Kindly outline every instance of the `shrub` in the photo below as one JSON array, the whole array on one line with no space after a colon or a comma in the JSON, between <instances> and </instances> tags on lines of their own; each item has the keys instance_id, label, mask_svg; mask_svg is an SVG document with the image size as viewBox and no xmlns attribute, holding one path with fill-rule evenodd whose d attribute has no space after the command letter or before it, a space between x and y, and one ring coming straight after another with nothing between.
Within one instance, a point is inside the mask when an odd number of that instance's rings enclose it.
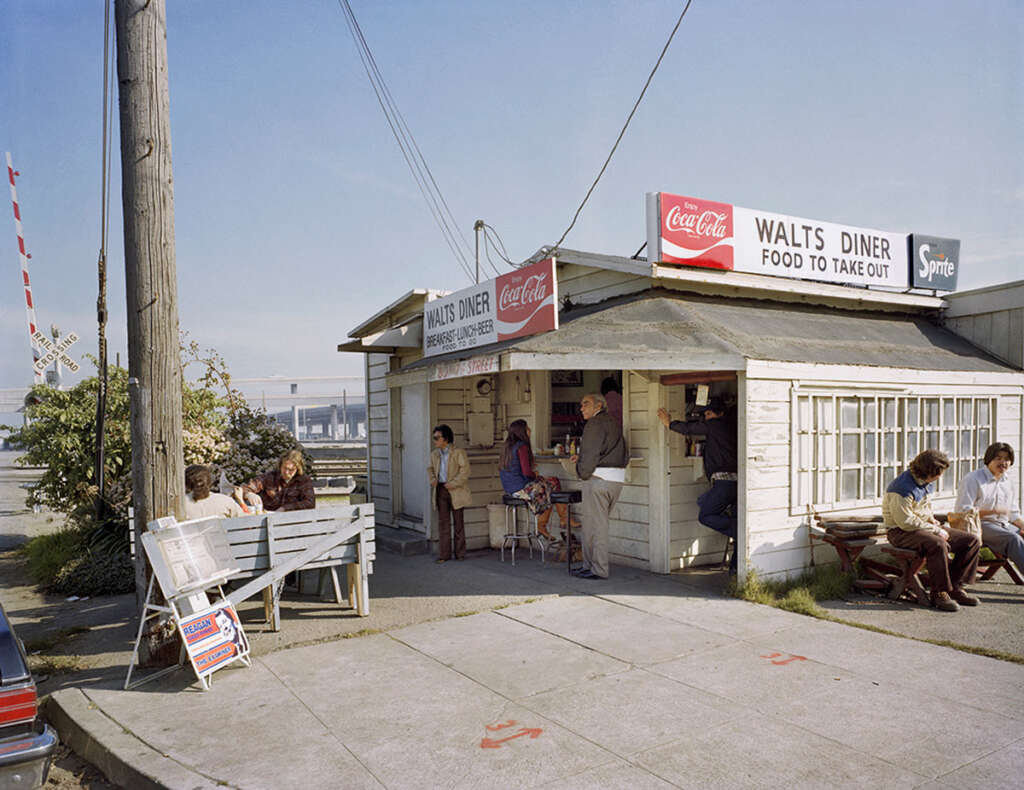
<instances>
[{"instance_id":1,"label":"shrub","mask_svg":"<svg viewBox=\"0 0 1024 790\"><path fill-rule=\"evenodd\" d=\"M11 431L10 442L25 452L17 461L24 465L43 466L46 470L28 496L27 505L42 505L66 515L66 527L54 535L33 539L26 547L31 572L40 584L62 592L90 596L104 591L99 579L107 574L106 592L124 592L132 577L128 552L128 511L132 498L128 381L126 369L111 366L108 373L106 418L104 423L103 518L96 517L99 486L94 467L98 377L89 377L66 391L38 385L32 389L26 401L26 426L0 426ZM268 419L263 410L251 408L238 391L232 388L224 360L213 350L204 351L183 337L181 348L184 463L203 463L213 466L216 480L222 470L231 483L239 483L273 467L285 451L301 447L289 431ZM199 366L198 380L189 383L185 373Z\"/></svg>"}]
</instances>

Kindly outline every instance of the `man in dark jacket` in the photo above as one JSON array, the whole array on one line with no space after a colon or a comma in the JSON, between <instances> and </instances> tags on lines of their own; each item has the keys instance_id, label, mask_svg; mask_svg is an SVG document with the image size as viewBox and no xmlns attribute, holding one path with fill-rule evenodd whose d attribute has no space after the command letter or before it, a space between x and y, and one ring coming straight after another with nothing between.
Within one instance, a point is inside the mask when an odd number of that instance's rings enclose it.
<instances>
[{"instance_id":1,"label":"man in dark jacket","mask_svg":"<svg viewBox=\"0 0 1024 790\"><path fill-rule=\"evenodd\" d=\"M608 547L609 520L611 511L620 495L629 458L622 432L621 422L607 412L604 396L597 394L587 394L580 400L581 413L586 421L581 441L580 454L572 457L578 477L583 480L582 499L583 514L582 537L583 567L574 574L587 579L603 579L609 576Z\"/></svg>"},{"instance_id":2,"label":"man in dark jacket","mask_svg":"<svg viewBox=\"0 0 1024 790\"><path fill-rule=\"evenodd\" d=\"M737 499L737 432L735 419L727 415L726 407L721 398L713 397L704 409L702 422L689 422L682 420L671 420L670 414L664 409L658 409L659 420L672 431L685 435L705 437L703 456L705 473L712 486L698 498L699 513L698 522L735 540L737 533L737 520L735 511ZM736 556L733 552L732 569L736 569Z\"/></svg>"}]
</instances>

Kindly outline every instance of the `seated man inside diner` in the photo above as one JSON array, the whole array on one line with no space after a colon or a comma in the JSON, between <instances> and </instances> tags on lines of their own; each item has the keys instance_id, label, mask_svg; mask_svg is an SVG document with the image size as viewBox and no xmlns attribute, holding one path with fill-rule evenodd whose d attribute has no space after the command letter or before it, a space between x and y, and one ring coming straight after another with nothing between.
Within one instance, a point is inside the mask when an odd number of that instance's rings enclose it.
<instances>
[{"instance_id":1,"label":"seated man inside diner","mask_svg":"<svg viewBox=\"0 0 1024 790\"><path fill-rule=\"evenodd\" d=\"M209 467L197 464L188 466L185 471L185 486L186 494L184 508L186 519L196 519L210 516L231 517L239 517L245 515L240 506L234 499L226 495L211 491L212 483L212 475Z\"/></svg>"},{"instance_id":2,"label":"seated man inside diner","mask_svg":"<svg viewBox=\"0 0 1024 790\"><path fill-rule=\"evenodd\" d=\"M276 469L256 477L244 485L235 487L234 492L235 499L242 503L261 505L265 511L287 511L315 508L315 496L311 477L305 474L303 456L300 450L294 449L285 453L281 458Z\"/></svg>"},{"instance_id":3,"label":"seated man inside diner","mask_svg":"<svg viewBox=\"0 0 1024 790\"><path fill-rule=\"evenodd\" d=\"M984 466L968 474L960 483L955 511L963 512L971 508L977 509L981 521L982 539L984 545L1006 557L1024 573L1024 521L1017 505L1017 498L1012 479L1007 473L1014 462L1014 449L1007 443L995 442L986 449L983 459Z\"/></svg>"},{"instance_id":4,"label":"seated man inside diner","mask_svg":"<svg viewBox=\"0 0 1024 790\"><path fill-rule=\"evenodd\" d=\"M882 502L882 513L889 543L895 547L914 550L925 555L932 606L944 612L959 612L960 605L977 606L979 599L963 590L964 586L974 580L981 546L980 539L969 533L942 526L932 515L931 496L935 489L935 484L949 466L948 457L941 451L929 449L923 451L910 462L909 467L888 486Z\"/></svg>"},{"instance_id":5,"label":"seated man inside diner","mask_svg":"<svg viewBox=\"0 0 1024 790\"><path fill-rule=\"evenodd\" d=\"M548 541L554 542L556 538L548 532L547 527L553 509L550 500L552 492L561 490L559 478L540 476L536 471L530 438L530 430L525 420L517 419L508 426L506 439L502 449L499 471L500 480L506 494L524 499L529 509L537 518L537 533ZM556 504L563 529L567 524L568 520L566 503ZM578 528L579 522L574 520L572 526Z\"/></svg>"}]
</instances>

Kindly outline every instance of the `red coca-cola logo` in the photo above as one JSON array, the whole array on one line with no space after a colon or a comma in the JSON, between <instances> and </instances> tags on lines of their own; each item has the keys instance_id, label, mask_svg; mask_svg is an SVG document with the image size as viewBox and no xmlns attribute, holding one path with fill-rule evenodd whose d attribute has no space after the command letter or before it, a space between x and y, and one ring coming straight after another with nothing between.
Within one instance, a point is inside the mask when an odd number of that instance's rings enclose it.
<instances>
[{"instance_id":1,"label":"red coca-cola logo","mask_svg":"<svg viewBox=\"0 0 1024 790\"><path fill-rule=\"evenodd\" d=\"M503 311L526 306L541 302L547 295L547 287L548 273L543 273L527 277L523 282L517 284L507 283L502 286L498 299L499 309Z\"/></svg>"},{"instance_id":2,"label":"red coca-cola logo","mask_svg":"<svg viewBox=\"0 0 1024 790\"><path fill-rule=\"evenodd\" d=\"M550 258L507 274L498 276L495 286L497 309L497 327L499 340L514 337L526 336L558 327L555 299L554 261Z\"/></svg>"},{"instance_id":3,"label":"red coca-cola logo","mask_svg":"<svg viewBox=\"0 0 1024 790\"><path fill-rule=\"evenodd\" d=\"M665 219L667 231L680 231L692 237L721 239L729 235L728 221L729 217L728 213L707 209L703 210L689 203L686 208L678 205L672 207ZM691 207L695 209L688 213L685 209Z\"/></svg>"},{"instance_id":4,"label":"red coca-cola logo","mask_svg":"<svg viewBox=\"0 0 1024 790\"><path fill-rule=\"evenodd\" d=\"M661 193L662 232L661 237L661 261L667 262L726 269L733 269L733 206L708 200Z\"/></svg>"}]
</instances>

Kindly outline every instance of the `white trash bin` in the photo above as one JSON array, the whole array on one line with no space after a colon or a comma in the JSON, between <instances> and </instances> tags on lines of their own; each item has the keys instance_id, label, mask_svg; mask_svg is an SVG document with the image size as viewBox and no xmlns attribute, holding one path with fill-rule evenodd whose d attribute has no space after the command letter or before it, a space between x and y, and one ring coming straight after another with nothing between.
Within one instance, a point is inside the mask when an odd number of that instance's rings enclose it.
<instances>
[{"instance_id":1,"label":"white trash bin","mask_svg":"<svg viewBox=\"0 0 1024 790\"><path fill-rule=\"evenodd\" d=\"M500 549L506 532L505 517L505 506L502 504L487 504L489 524L489 541L491 549Z\"/></svg>"}]
</instances>

